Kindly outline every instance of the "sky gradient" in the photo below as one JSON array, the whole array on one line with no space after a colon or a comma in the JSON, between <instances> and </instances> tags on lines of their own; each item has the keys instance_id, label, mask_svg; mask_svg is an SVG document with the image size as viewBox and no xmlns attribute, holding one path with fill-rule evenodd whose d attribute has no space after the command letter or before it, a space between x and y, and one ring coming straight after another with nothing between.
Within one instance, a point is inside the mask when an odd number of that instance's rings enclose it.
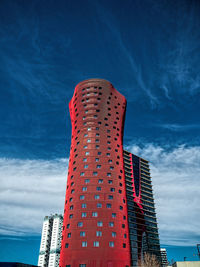
<instances>
[{"instance_id":1,"label":"sky gradient","mask_svg":"<svg viewBox=\"0 0 200 267\"><path fill-rule=\"evenodd\" d=\"M76 84L85 79L92 78L101 78L109 80L127 99L127 106L124 136L124 144L126 148L150 161L161 244L168 249L169 259L182 260L185 255L191 260L197 259L195 245L200 242L200 174L200 118L199 114L200 98L200 3L196 0L126 0L76 1L0 0L0 7L0 177L1 181L0 196L1 205L0 214L0 244L4 249L0 251L0 261L20 261L37 264L38 254L43 217L55 212L63 213L64 201L71 133L71 127L68 106Z\"/></svg>"}]
</instances>

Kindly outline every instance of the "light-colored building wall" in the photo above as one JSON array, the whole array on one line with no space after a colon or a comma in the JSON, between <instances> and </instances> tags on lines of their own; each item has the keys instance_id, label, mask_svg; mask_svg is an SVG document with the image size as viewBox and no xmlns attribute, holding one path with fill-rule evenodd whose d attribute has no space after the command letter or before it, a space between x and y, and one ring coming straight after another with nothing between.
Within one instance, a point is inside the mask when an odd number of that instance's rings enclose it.
<instances>
[{"instance_id":1,"label":"light-colored building wall","mask_svg":"<svg viewBox=\"0 0 200 267\"><path fill-rule=\"evenodd\" d=\"M59 265L60 253L61 239L62 233L63 217L60 215L54 215L53 218L53 224L52 231L51 242L49 258L49 263L48 267L58 267Z\"/></svg>"},{"instance_id":2,"label":"light-colored building wall","mask_svg":"<svg viewBox=\"0 0 200 267\"><path fill-rule=\"evenodd\" d=\"M53 220L51 216L45 216L43 224L41 240L39 256L38 262L38 266L42 267L46 267L48 266L49 254L48 256L49 252L51 239L51 235Z\"/></svg>"},{"instance_id":3,"label":"light-colored building wall","mask_svg":"<svg viewBox=\"0 0 200 267\"><path fill-rule=\"evenodd\" d=\"M200 267L200 261L185 261L181 262L177 262L173 263L172 267Z\"/></svg>"},{"instance_id":4,"label":"light-colored building wall","mask_svg":"<svg viewBox=\"0 0 200 267\"><path fill-rule=\"evenodd\" d=\"M41 240L38 264L39 267L58 267L59 265L60 254L61 238L62 232L63 216L61 215L56 214L49 216L45 216L43 224Z\"/></svg>"}]
</instances>

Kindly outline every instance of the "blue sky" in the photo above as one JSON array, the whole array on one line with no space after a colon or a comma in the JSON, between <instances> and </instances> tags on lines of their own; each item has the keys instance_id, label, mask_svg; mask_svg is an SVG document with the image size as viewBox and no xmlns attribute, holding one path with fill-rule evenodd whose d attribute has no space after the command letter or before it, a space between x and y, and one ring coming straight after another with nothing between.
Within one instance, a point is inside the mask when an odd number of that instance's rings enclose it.
<instances>
[{"instance_id":1,"label":"blue sky","mask_svg":"<svg viewBox=\"0 0 200 267\"><path fill-rule=\"evenodd\" d=\"M195 245L200 242L200 210L199 206L200 192L200 118L199 114L200 96L200 15L200 3L196 0L148 0L70 1L50 1L1 0L0 5L0 174L1 181L0 198L1 203L0 242L4 249L0 251L0 260L21 261L36 264L38 254L43 216L63 210L71 130L68 107L75 85L82 80L90 78L103 78L109 80L127 99L127 108L124 139L124 144L126 148L150 161L158 217L161 245L168 248L169 259L181 259L185 256L192 260L197 259Z\"/></svg>"}]
</instances>

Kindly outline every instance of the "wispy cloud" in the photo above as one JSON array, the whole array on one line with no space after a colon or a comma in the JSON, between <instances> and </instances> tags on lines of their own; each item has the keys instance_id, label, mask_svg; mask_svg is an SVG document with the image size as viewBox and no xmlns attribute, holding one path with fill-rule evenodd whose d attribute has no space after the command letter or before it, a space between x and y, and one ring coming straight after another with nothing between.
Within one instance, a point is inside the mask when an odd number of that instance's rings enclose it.
<instances>
[{"instance_id":1,"label":"wispy cloud","mask_svg":"<svg viewBox=\"0 0 200 267\"><path fill-rule=\"evenodd\" d=\"M200 209L199 203L200 195L200 147L196 146L192 147L188 147L183 145L171 150L151 144L147 144L142 147L134 144L126 147L129 151L147 159L151 162L151 171L157 211L160 235L162 244L175 245L193 245L197 243L200 237L199 233ZM49 161L41 160L30 160L6 159L0 158L0 165L1 186L0 193L1 208L0 213L1 218L0 233L14 236L18 236L34 234L40 234L44 216L55 212L62 213L64 202L67 173L67 161L61 159Z\"/></svg>"},{"instance_id":2,"label":"wispy cloud","mask_svg":"<svg viewBox=\"0 0 200 267\"><path fill-rule=\"evenodd\" d=\"M198 124L189 124L185 125L177 124L158 124L155 126L167 129L173 131L177 132L182 131L186 131L195 129L199 129L200 127L200 125Z\"/></svg>"},{"instance_id":3,"label":"wispy cloud","mask_svg":"<svg viewBox=\"0 0 200 267\"><path fill-rule=\"evenodd\" d=\"M0 230L0 234L7 235L16 235L14 236L36 234L40 233L42 225L43 217L52 213L63 213L67 174L67 169L68 161L63 159L53 160L49 161L45 160L31 160L9 159L0 158L0 175L1 179L0 198L1 205L0 214L1 219Z\"/></svg>"},{"instance_id":4,"label":"wispy cloud","mask_svg":"<svg viewBox=\"0 0 200 267\"><path fill-rule=\"evenodd\" d=\"M176 28L176 32L169 32L169 28L170 28L168 24L162 26L163 28L163 32L168 38L167 42L170 49L161 55L162 60L160 62L161 70L161 74L159 78L162 85L161 88L169 88L171 93L173 93L174 88L178 94L195 95L200 93L200 86L199 63L200 58L196 51L198 51L200 47L200 37L199 33L196 29L200 22L199 17L199 12L200 8L199 3L191 1L189 5L188 1L182 1L182 2L176 1L174 10L168 9L166 13L171 12L171 20L167 22L171 24ZM178 12L173 12L176 10Z\"/></svg>"},{"instance_id":5,"label":"wispy cloud","mask_svg":"<svg viewBox=\"0 0 200 267\"><path fill-rule=\"evenodd\" d=\"M183 145L169 151L162 147L151 144L146 144L143 148L133 144L127 147L128 150L150 161L151 167L151 171L157 211L159 232L160 232L161 244L186 246L195 245L199 240L200 236L199 232L200 212L200 207L199 203L200 195L200 146L188 147Z\"/></svg>"},{"instance_id":6,"label":"wispy cloud","mask_svg":"<svg viewBox=\"0 0 200 267\"><path fill-rule=\"evenodd\" d=\"M125 59L127 72L131 74L132 79L131 77L132 82L134 85L134 97L136 97L136 88L138 87L147 97L152 107L153 108L160 103L157 97L153 93L151 89L152 89L151 81L148 80L143 77L145 71L143 66L140 61L140 65L136 60L136 58L131 48L124 38L119 26L117 22L117 18L106 8L98 1L95 2L96 10L96 11L103 25L105 25L111 35L115 41L115 43L118 47L121 55L121 58ZM130 90L129 100L132 97L133 89L132 87Z\"/></svg>"}]
</instances>

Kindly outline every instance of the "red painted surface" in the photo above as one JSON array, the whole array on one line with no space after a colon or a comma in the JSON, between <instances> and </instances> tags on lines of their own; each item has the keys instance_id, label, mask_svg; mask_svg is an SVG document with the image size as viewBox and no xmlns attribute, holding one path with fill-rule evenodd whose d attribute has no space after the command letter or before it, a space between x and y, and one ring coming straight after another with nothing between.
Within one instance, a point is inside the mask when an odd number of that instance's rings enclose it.
<instances>
[{"instance_id":1,"label":"red painted surface","mask_svg":"<svg viewBox=\"0 0 200 267\"><path fill-rule=\"evenodd\" d=\"M69 265L72 267L77 267L81 264L86 264L87 267L122 267L130 266L130 246L127 216L126 195L123 162L123 133L126 104L126 100L109 82L99 79L92 79L80 83L76 86L74 94L69 106L72 125L72 134L70 156L65 205L62 239L60 258L60 266L65 267ZM96 237L96 231L102 231L102 237ZM97 212L99 217L92 217L92 212ZM82 247L82 241L87 241L87 247ZM99 241L99 247L94 247L94 241ZM103 223L102 227L96 225L100 220ZM78 222L83 222L82 228L77 226ZM82 218L82 212L86 212L87 217ZM81 231L85 231L85 237L80 236ZM109 247L109 242L114 242L114 247ZM102 205L101 209L96 207L98 203ZM82 187L87 187L87 191L83 192ZM80 200L81 195L85 196L85 200ZM116 237L112 237L112 232L116 232ZM113 227L108 226L110 222L114 223ZM113 213L116 213L116 218L111 217ZM99 184L99 179L103 179L103 183ZM99 195L99 200L95 199L95 195ZM97 187L101 187L101 191L97 191ZM82 208L82 204L86 204L86 208ZM107 208L107 204L111 204L111 208ZM83 171L85 176L80 176ZM88 178L90 183L85 183ZM71 233L71 237L67 237L69 233ZM88 164L88 168L83 167ZM97 165L102 165L99 169ZM113 199L108 198L113 195ZM101 151L101 155L97 154ZM99 159L98 163L95 159ZM96 176L94 172L98 172ZM66 227L70 224L69 228Z\"/></svg>"}]
</instances>

